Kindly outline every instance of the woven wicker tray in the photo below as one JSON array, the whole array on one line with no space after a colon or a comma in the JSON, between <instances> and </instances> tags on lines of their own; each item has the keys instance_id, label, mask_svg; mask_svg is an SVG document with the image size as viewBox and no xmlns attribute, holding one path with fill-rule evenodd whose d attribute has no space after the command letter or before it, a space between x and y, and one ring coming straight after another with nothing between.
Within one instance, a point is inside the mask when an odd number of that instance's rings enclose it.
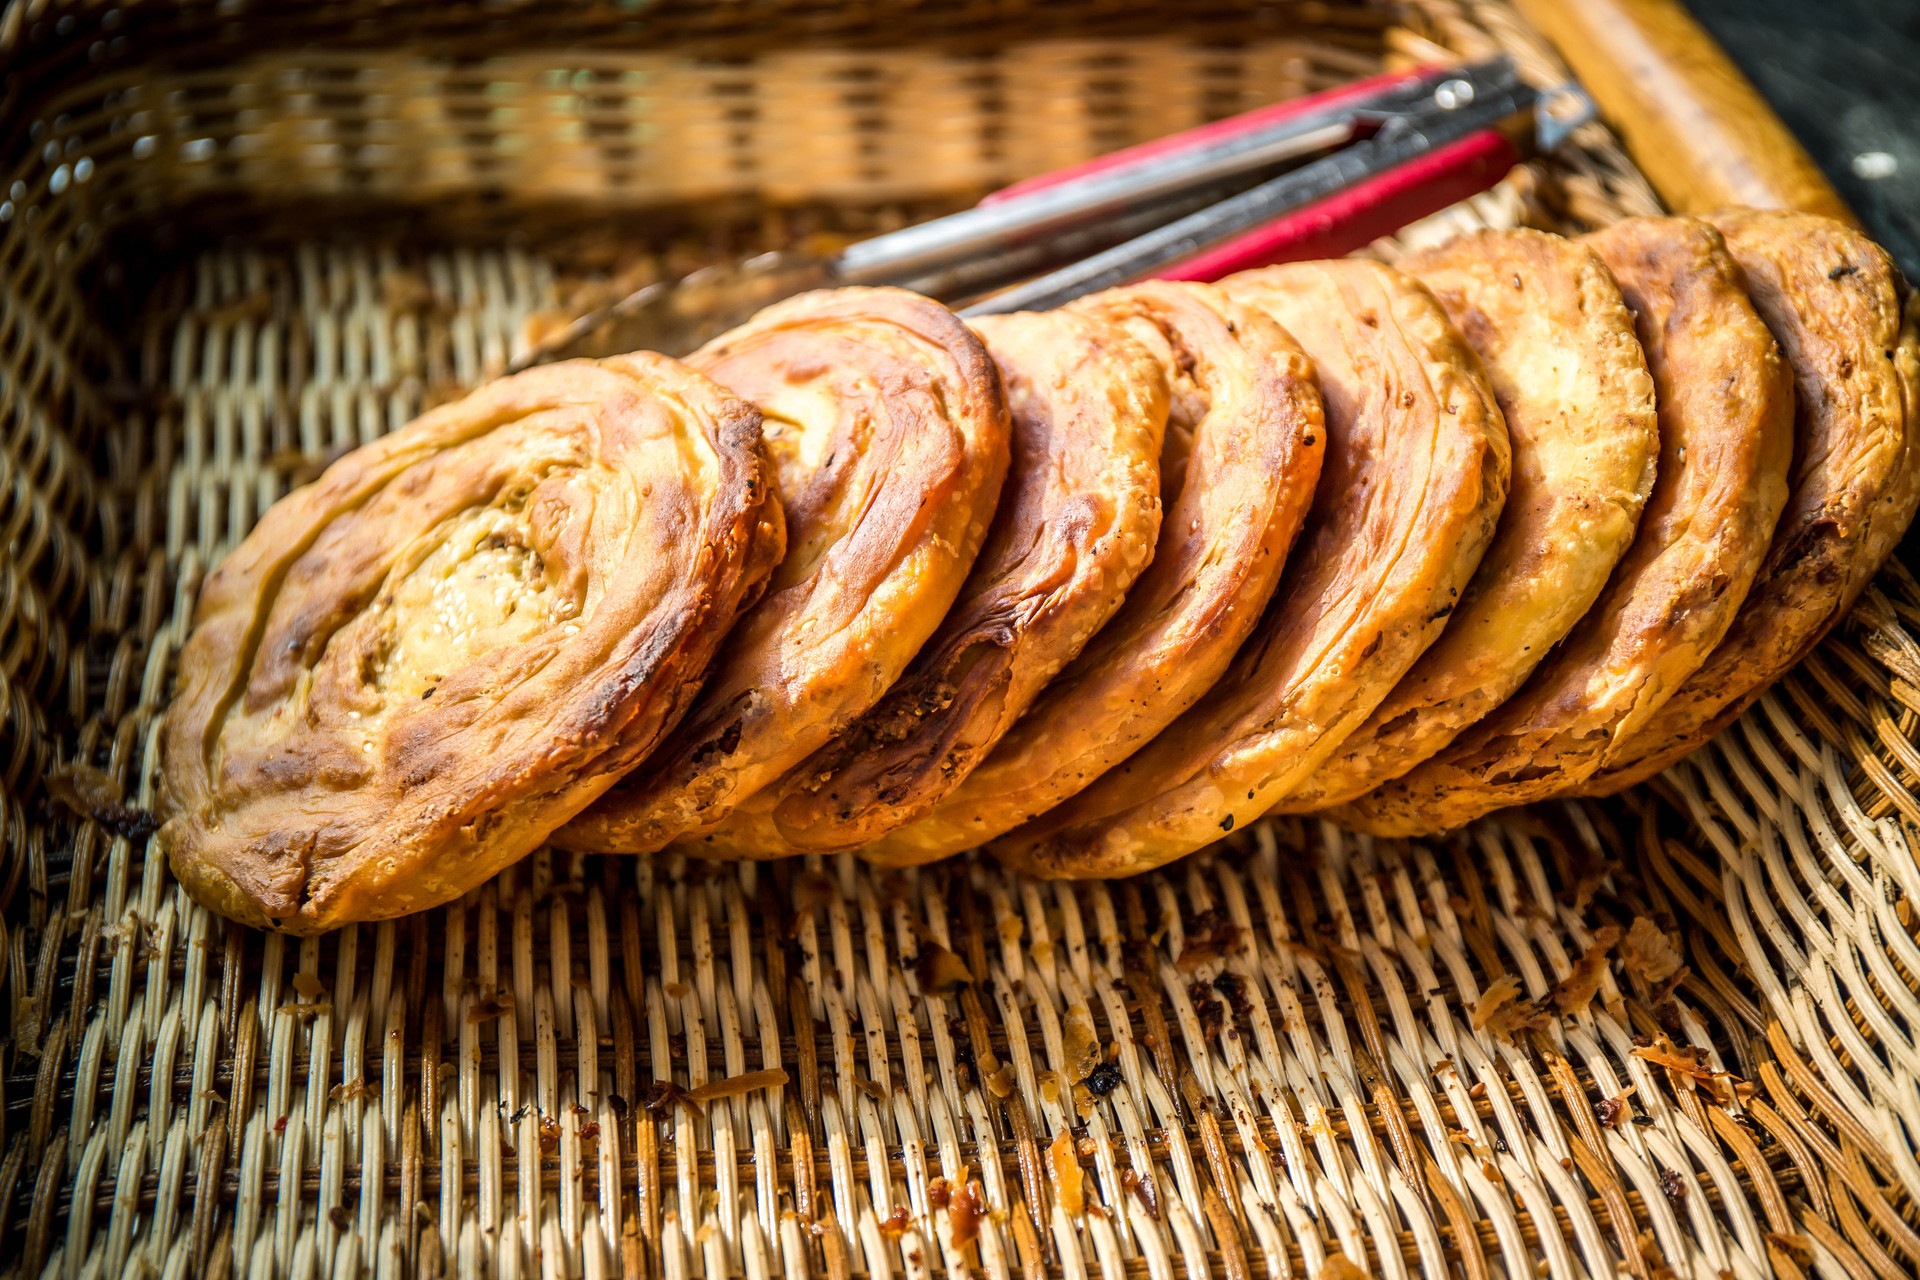
<instances>
[{"instance_id":1,"label":"woven wicker tray","mask_svg":"<svg viewBox=\"0 0 1920 1280\"><path fill-rule=\"evenodd\" d=\"M739 866L539 854L445 911L301 941L239 929L187 901L136 825L78 822L49 796L53 767L83 760L151 804L157 723L199 579L271 502L329 458L487 376L546 325L647 278L760 247L848 236L964 203L995 182L1404 61L1508 49L1544 81L1557 63L1502 3L1055 2L399 6L85 5L13 0L0 22L7 127L0 159L0 697L0 1009L0 1274L11 1276L783 1275L1398 1276L1899 1277L1920 1269L1920 945L1913 838L1920 829L1920 587L1892 565L1840 633L1707 750L1617 802L1552 807L1433 844L1378 843L1300 820L1263 822L1159 874L1117 884L1039 885L975 859L885 876L850 858ZM1587 126L1569 152L1401 239L1484 222L1584 229L1658 204L1604 128ZM1677 937L1686 969L1652 986L1646 964L1610 968L1593 1003L1563 1017L1550 996L1608 918ZM1084 1115L1046 1081L1090 1043L1118 1069ZM689 1109L663 1090L777 1066L790 1083ZM1087 1172L1087 1211L1070 1214L1046 1155L1063 1129ZM932 940L958 953L974 982L927 994L912 960ZM977 1179L990 1212L960 1248L943 1189ZM1514 983L1543 1009L1519 1030L1473 1024ZM1702 1048L1705 1081L1635 1054L1668 1041Z\"/></svg>"}]
</instances>

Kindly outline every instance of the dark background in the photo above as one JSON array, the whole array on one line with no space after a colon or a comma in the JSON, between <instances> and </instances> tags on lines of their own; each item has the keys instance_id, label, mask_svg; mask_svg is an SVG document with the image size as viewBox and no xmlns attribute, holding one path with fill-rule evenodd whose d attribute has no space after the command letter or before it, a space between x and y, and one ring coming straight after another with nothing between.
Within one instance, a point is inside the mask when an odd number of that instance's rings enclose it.
<instances>
[{"instance_id":1,"label":"dark background","mask_svg":"<svg viewBox=\"0 0 1920 1280\"><path fill-rule=\"evenodd\" d=\"M1685 0L1689 7L1760 89L1881 244L1886 247L1910 279L1920 283L1920 0ZM1856 157L1877 151L1892 156L1896 168L1887 177L1869 178L1856 171Z\"/></svg>"}]
</instances>

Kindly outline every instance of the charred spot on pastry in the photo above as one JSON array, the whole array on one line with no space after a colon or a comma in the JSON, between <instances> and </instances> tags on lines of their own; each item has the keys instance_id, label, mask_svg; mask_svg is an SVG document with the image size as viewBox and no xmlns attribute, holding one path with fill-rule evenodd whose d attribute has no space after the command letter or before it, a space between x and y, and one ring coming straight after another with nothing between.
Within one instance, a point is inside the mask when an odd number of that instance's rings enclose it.
<instances>
[{"instance_id":1,"label":"charred spot on pastry","mask_svg":"<svg viewBox=\"0 0 1920 1280\"><path fill-rule=\"evenodd\" d=\"M738 750L744 725L736 719L718 736L703 743L692 752L692 758L697 763L705 763L717 757L729 756Z\"/></svg>"}]
</instances>

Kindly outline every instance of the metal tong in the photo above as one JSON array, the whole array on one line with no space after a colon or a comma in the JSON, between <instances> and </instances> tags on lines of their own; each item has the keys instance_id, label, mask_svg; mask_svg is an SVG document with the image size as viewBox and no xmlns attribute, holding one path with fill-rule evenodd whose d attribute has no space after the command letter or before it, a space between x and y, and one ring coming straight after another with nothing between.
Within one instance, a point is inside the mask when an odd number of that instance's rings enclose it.
<instances>
[{"instance_id":1,"label":"metal tong","mask_svg":"<svg viewBox=\"0 0 1920 1280\"><path fill-rule=\"evenodd\" d=\"M853 284L901 286L962 306L963 316L1049 308L1099 289L1151 276L1208 280L1251 265L1344 253L1494 184L1529 150L1550 150L1593 113L1591 104L1575 85L1542 92L1522 82L1510 58L1457 67L1428 67L1374 78L1237 116L1014 184L967 210L848 245L830 257L783 251L649 285L610 306L581 317L515 359L509 371L553 359L645 348L683 354L771 302L813 288Z\"/></svg>"}]
</instances>

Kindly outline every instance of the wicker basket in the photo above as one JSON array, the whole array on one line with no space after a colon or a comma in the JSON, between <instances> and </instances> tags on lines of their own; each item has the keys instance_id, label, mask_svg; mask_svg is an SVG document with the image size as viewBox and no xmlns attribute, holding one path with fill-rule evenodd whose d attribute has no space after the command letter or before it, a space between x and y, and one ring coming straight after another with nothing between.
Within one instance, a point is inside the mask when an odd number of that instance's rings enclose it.
<instances>
[{"instance_id":1,"label":"wicker basket","mask_svg":"<svg viewBox=\"0 0 1920 1280\"><path fill-rule=\"evenodd\" d=\"M1542 80L1556 60L1497 0L1361 2L914 0L290 5L164 0L129 6L12 0L0 21L6 127L0 147L0 661L0 1008L0 1275L897 1275L1398 1276L1897 1277L1920 1269L1920 920L1919 587L1893 565L1840 632L1713 746L1623 800L1510 815L1448 842L1389 846L1296 820L1263 822L1162 873L1118 884L1039 885L970 859L895 877L850 859L723 867L540 854L445 911L300 941L229 926L180 894L131 811L152 802L156 725L201 576L271 502L329 458L488 375L545 326L651 276L778 244L850 236L960 204L1002 180L1399 62L1509 48ZM1583 229L1657 203L1599 125L1568 151L1402 240L1480 221ZM1504 1036L1474 1024L1496 982L1540 1001L1591 943L1595 911L1680 938L1686 969L1652 984L1657 962L1608 971L1593 1005ZM80 761L125 789L126 822L76 821L49 775ZM1090 1037L1120 1080L1082 1110L1046 1083ZM976 981L947 997L920 994L909 958L929 936L961 955ZM791 1083L690 1109L665 1089L781 1066ZM1087 1210L1070 1214L1047 1154L1061 1132L1087 1169ZM990 1212L960 1248L943 1189L977 1178ZM1705 1080L1636 1055L1666 1038L1704 1048Z\"/></svg>"}]
</instances>

